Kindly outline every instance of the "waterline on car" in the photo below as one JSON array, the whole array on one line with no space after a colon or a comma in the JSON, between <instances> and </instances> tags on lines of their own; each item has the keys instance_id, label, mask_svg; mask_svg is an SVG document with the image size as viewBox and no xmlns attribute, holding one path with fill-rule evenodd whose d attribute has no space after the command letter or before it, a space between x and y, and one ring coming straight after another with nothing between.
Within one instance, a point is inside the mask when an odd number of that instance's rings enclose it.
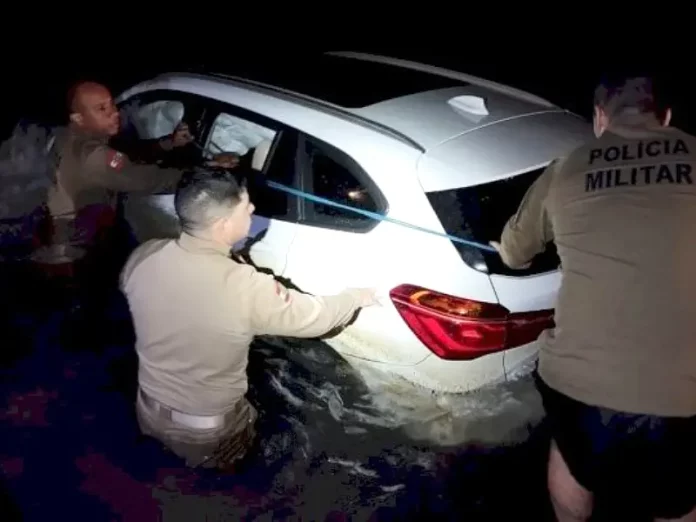
<instances>
[{"instance_id":1,"label":"waterline on car","mask_svg":"<svg viewBox=\"0 0 696 522\"><path fill-rule=\"evenodd\" d=\"M519 442L526 438L530 429L539 423L543 416L543 409L529 372L530 367L519 369L514 379L464 394L446 394L420 388L389 374L376 371L362 372L360 378L348 363L339 358L323 343L316 341L297 343L283 340L274 345L269 344L263 349L266 380L275 395L299 416L320 415L324 421L334 423L347 436L367 433L374 429L398 430L400 434L416 443L423 443L439 447L455 446L472 442L495 445ZM303 424L299 423L293 423L300 431Z\"/></svg>"}]
</instances>

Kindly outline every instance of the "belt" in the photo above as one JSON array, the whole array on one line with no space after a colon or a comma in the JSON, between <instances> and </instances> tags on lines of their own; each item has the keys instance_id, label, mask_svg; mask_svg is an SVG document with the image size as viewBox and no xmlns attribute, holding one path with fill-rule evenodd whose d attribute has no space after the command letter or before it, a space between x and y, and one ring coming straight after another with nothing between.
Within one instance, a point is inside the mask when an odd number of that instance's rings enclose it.
<instances>
[{"instance_id":1,"label":"belt","mask_svg":"<svg viewBox=\"0 0 696 522\"><path fill-rule=\"evenodd\" d=\"M140 388L139 393L145 405L154 410L161 416L167 419L187 427L198 429L212 429L217 428L223 425L225 420L225 415L205 416L192 415L174 410L164 405L158 401L150 397Z\"/></svg>"}]
</instances>

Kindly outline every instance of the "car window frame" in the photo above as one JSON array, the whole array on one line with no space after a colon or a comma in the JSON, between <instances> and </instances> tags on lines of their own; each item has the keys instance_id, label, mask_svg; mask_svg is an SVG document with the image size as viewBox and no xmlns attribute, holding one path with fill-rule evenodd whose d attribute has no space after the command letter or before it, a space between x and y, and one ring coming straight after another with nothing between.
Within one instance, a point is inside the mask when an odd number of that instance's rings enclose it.
<instances>
[{"instance_id":1,"label":"car window frame","mask_svg":"<svg viewBox=\"0 0 696 522\"><path fill-rule=\"evenodd\" d=\"M183 103L185 112L186 120L196 120L195 128L190 129L191 133L197 137L196 143L200 144L201 139L206 136L208 130L205 126L206 116L205 101L206 97L193 93L164 88L144 91L137 93L117 103L117 107L120 113L125 106L136 101L144 106L159 101L177 101ZM193 114L186 114L189 110Z\"/></svg>"},{"instance_id":2,"label":"car window frame","mask_svg":"<svg viewBox=\"0 0 696 522\"><path fill-rule=\"evenodd\" d=\"M314 194L313 172L309 155L306 146L307 142L320 149L333 161L347 170L367 192L373 198L377 208L374 213L386 216L389 210L388 200L375 181L355 159L334 145L307 133L300 133L298 141L298 152L300 175L300 189L310 194ZM376 219L357 220L353 222L339 222L335 216L329 216L316 212L316 205L320 203L309 200L304 200L302 224L319 228L358 233L367 233L373 230L381 221Z\"/></svg>"},{"instance_id":3,"label":"car window frame","mask_svg":"<svg viewBox=\"0 0 696 522\"><path fill-rule=\"evenodd\" d=\"M299 132L294 128L272 118L228 102L214 99L205 99L206 109L207 131L205 136L201 136L203 147L213 129L213 124L220 114L228 114L276 131L274 139L268 153L267 159L262 170L257 172L267 177L275 155L283 140L282 146L287 147L294 156L291 167L292 171L292 179L290 184L283 183L295 189L299 188L298 147L298 138ZM268 219L299 223L303 213L303 203L302 198L286 193L288 203L285 215L274 215ZM269 178L278 183L277 179ZM276 190L269 187L267 190Z\"/></svg>"},{"instance_id":4,"label":"car window frame","mask_svg":"<svg viewBox=\"0 0 696 522\"><path fill-rule=\"evenodd\" d=\"M135 94L118 104L119 109L125 104L137 99L143 105L157 101L170 100L183 102L187 108L191 105L197 118L197 129L192 129L197 138L197 142L202 149L207 142L214 123L220 114L229 114L277 131L264 168L260 173L266 176L282 139L286 141L282 145L294 150L294 156L291 188L313 194L313 184L311 163L306 148L308 142L324 151L329 158L348 170L373 199L377 206L376 214L387 215L389 208L388 202L384 194L371 177L354 158L337 147L315 136L267 116L228 102L192 93L167 89L156 89ZM288 203L285 215L276 215L270 218L320 228L357 233L366 233L374 229L380 222L376 219L357 220L353 222L339 221L336 217L323 215L315 211L316 202L287 193Z\"/></svg>"}]
</instances>

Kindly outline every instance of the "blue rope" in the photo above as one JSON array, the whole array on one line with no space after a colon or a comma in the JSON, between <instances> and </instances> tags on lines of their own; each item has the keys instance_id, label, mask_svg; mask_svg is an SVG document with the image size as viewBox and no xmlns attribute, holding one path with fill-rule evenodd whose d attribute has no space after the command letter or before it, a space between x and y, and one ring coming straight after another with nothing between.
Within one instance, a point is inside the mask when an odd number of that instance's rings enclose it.
<instances>
[{"instance_id":1,"label":"blue rope","mask_svg":"<svg viewBox=\"0 0 696 522\"><path fill-rule=\"evenodd\" d=\"M360 209L346 205L327 199L302 191L288 187L282 184L269 180L265 182L269 187L307 200L359 214L374 220L388 222L426 233L442 237L450 240L459 243L482 250L497 253L497 250L491 246L468 240L444 233L439 232L398 220L389 217L378 213Z\"/></svg>"}]
</instances>

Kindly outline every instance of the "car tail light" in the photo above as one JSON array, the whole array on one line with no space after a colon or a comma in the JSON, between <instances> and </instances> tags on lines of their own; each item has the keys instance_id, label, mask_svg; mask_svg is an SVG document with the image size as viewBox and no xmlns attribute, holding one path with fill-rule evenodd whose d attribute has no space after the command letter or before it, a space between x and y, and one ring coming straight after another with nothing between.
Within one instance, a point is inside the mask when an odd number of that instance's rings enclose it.
<instances>
[{"instance_id":1,"label":"car tail light","mask_svg":"<svg viewBox=\"0 0 696 522\"><path fill-rule=\"evenodd\" d=\"M524 345L536 340L542 331L554 326L553 310L546 310L524 313L512 313L500 304L480 302L446 295L411 285L402 285L390 291L390 297L399 313L417 337L434 353L440 358L450 360L471 360L487 354Z\"/></svg>"}]
</instances>

